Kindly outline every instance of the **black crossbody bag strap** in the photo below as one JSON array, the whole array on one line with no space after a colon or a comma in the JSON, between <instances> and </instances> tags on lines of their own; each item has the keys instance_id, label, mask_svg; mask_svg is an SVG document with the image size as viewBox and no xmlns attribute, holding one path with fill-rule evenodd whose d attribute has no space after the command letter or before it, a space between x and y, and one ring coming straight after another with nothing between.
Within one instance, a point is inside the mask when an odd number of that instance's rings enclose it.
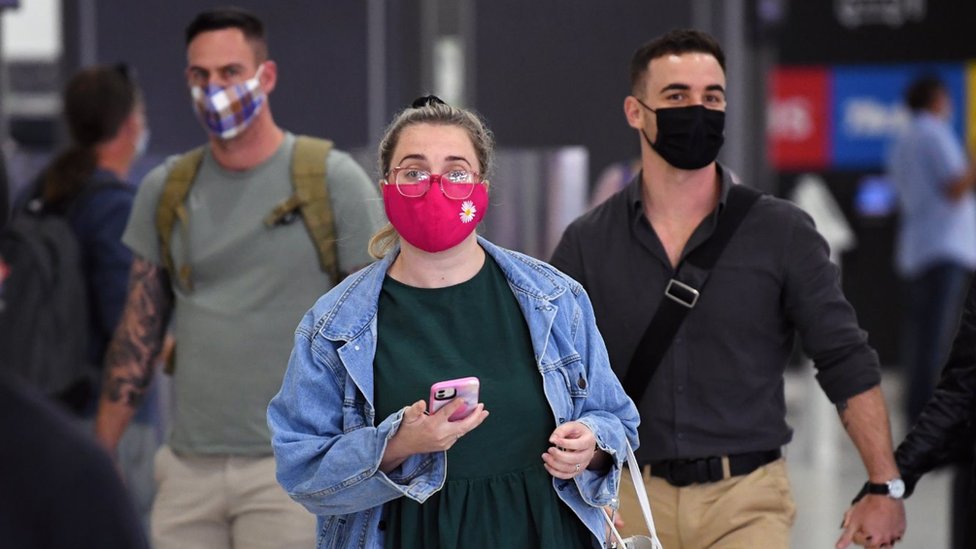
<instances>
[{"instance_id":1,"label":"black crossbody bag strap","mask_svg":"<svg viewBox=\"0 0 976 549\"><path fill-rule=\"evenodd\" d=\"M753 205L763 193L742 185L732 185L724 209L710 238L686 256L679 265L674 276L666 287L664 297L644 333L631 358L630 363L622 384L626 392L635 403L639 404L665 353L669 348L685 317L696 304L709 274L731 238ZM689 283L688 270L696 271L693 282ZM690 263L691 269L684 268Z\"/></svg>"}]
</instances>

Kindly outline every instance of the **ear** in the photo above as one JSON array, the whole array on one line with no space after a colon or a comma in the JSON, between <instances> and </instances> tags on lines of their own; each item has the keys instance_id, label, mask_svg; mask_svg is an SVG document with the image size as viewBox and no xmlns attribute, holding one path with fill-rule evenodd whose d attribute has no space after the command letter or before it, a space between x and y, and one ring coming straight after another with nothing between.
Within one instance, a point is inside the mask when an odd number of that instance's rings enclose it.
<instances>
[{"instance_id":1,"label":"ear","mask_svg":"<svg viewBox=\"0 0 976 549\"><path fill-rule=\"evenodd\" d=\"M624 112L628 125L636 129L643 129L644 124L643 120L642 111L644 109L634 96L628 95L625 99L623 105Z\"/></svg>"},{"instance_id":2,"label":"ear","mask_svg":"<svg viewBox=\"0 0 976 549\"><path fill-rule=\"evenodd\" d=\"M262 71L260 77L260 82L265 93L267 96L275 89L277 80L277 63L269 59L264 62Z\"/></svg>"}]
</instances>

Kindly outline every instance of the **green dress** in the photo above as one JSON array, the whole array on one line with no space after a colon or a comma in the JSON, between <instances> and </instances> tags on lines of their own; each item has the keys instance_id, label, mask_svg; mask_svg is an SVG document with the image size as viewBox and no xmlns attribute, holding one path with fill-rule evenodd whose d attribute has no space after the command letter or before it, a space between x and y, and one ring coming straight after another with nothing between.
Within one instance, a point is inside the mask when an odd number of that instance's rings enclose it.
<instances>
[{"instance_id":1,"label":"green dress","mask_svg":"<svg viewBox=\"0 0 976 549\"><path fill-rule=\"evenodd\" d=\"M438 381L476 375L480 380L480 398L491 415L477 428L465 435L447 453L447 477L444 487L422 505L404 496L388 504L385 522L386 548L466 548L592 548L592 536L577 516L558 497L541 457L550 445L548 441L556 423L544 393L542 379L536 366L527 324L501 269L487 255L484 267L469 281L445 288L427 289L411 287L386 277L379 299L377 348L374 366L374 398L377 418L383 418L420 399L428 400L430 386Z\"/></svg>"}]
</instances>

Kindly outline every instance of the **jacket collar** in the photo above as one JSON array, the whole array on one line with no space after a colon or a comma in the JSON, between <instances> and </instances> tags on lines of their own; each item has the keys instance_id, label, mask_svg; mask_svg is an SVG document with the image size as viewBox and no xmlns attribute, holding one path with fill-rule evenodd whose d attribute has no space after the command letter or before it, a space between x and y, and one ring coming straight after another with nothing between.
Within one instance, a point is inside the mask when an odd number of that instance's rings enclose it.
<instances>
[{"instance_id":1,"label":"jacket collar","mask_svg":"<svg viewBox=\"0 0 976 549\"><path fill-rule=\"evenodd\" d=\"M381 259L349 277L338 286L340 292L317 322L317 331L324 337L333 341L350 341L369 328L376 316L379 297L386 274L399 252L398 246ZM499 265L513 289L537 300L552 301L567 290L565 282L551 269L545 267L543 263L522 254L498 247L479 235L478 242L486 252Z\"/></svg>"}]
</instances>

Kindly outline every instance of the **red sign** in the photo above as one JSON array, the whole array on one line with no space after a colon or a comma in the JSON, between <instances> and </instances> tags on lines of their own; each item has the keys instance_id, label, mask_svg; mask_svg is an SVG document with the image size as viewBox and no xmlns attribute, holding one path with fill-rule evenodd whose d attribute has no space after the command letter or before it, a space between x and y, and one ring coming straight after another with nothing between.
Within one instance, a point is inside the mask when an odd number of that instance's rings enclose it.
<instances>
[{"instance_id":1,"label":"red sign","mask_svg":"<svg viewBox=\"0 0 976 549\"><path fill-rule=\"evenodd\" d=\"M778 170L825 169L829 164L830 108L830 73L825 67L812 68L778 68L772 72L767 132L772 166Z\"/></svg>"}]
</instances>

